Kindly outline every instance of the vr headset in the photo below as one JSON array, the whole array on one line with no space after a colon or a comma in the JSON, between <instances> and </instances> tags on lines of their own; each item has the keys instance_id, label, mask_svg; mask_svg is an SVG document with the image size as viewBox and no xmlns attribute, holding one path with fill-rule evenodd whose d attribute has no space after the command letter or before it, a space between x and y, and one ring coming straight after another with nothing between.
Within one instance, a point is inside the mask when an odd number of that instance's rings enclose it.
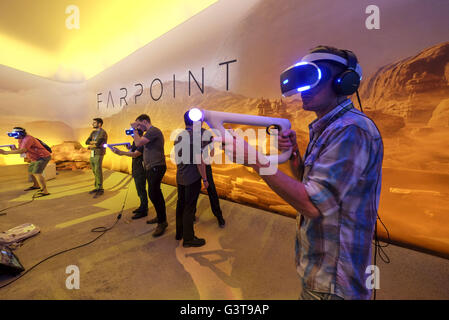
<instances>
[{"instance_id":1,"label":"vr headset","mask_svg":"<svg viewBox=\"0 0 449 320\"><path fill-rule=\"evenodd\" d=\"M128 129L126 129L125 132L126 135L134 136L134 129L132 128ZM137 129L137 131L140 137L141 136L143 135L143 131L141 129Z\"/></svg>"},{"instance_id":2,"label":"vr headset","mask_svg":"<svg viewBox=\"0 0 449 320\"><path fill-rule=\"evenodd\" d=\"M26 136L26 131L24 129L20 128L14 128L12 132L8 132L7 134L8 136L13 138L18 139L22 138Z\"/></svg>"},{"instance_id":3,"label":"vr headset","mask_svg":"<svg viewBox=\"0 0 449 320\"><path fill-rule=\"evenodd\" d=\"M323 53L319 52L309 54L303 57L301 61L291 66L283 71L280 76L280 83L282 95L286 97L309 90L317 86L321 81L325 81L329 78L330 70L323 66L318 66L317 62L326 60L335 62L345 67L345 70L333 79L333 87L336 93L343 95L351 95L358 90L362 76L362 69L358 63L356 56L350 51L344 49L347 59L341 57L330 53Z\"/></svg>"}]
</instances>

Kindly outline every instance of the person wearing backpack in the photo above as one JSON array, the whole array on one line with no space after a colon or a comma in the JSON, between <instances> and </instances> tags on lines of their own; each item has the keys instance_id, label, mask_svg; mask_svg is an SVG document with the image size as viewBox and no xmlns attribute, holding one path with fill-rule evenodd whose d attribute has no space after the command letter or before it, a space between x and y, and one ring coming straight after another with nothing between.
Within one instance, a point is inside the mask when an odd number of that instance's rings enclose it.
<instances>
[{"instance_id":1,"label":"person wearing backpack","mask_svg":"<svg viewBox=\"0 0 449 320\"><path fill-rule=\"evenodd\" d=\"M14 127L12 135L18 140L19 145L18 149L7 151L0 149L0 154L26 154L26 158L30 159L30 162L28 170L32 178L33 182L32 186L24 190L25 191L40 189L40 190L35 197L41 197L50 195L47 189L46 183L43 172L48 163L51 159L51 154L38 139L28 134L24 128L20 127Z\"/></svg>"}]
</instances>

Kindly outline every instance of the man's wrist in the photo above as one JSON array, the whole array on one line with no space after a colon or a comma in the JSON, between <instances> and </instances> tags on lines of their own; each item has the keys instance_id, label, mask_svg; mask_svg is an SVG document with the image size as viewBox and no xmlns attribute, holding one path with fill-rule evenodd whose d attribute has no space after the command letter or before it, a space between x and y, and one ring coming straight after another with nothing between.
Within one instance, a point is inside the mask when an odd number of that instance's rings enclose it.
<instances>
[{"instance_id":1,"label":"man's wrist","mask_svg":"<svg viewBox=\"0 0 449 320\"><path fill-rule=\"evenodd\" d=\"M296 145L292 147L292 152L290 157L289 160L294 160L298 158L300 154L299 151L298 146Z\"/></svg>"},{"instance_id":2,"label":"man's wrist","mask_svg":"<svg viewBox=\"0 0 449 320\"><path fill-rule=\"evenodd\" d=\"M265 168L267 168L271 166L271 163L268 158L264 157L264 163L261 163L260 160L259 154L258 154L256 159L256 163L254 164L253 164L248 165L253 169L258 173L259 173L260 169Z\"/></svg>"}]
</instances>

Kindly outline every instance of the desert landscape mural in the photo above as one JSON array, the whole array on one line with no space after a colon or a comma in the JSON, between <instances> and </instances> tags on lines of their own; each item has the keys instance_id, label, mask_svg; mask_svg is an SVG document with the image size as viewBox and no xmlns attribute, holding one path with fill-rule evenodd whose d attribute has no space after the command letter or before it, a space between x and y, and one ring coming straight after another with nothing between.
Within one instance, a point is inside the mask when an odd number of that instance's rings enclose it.
<instances>
[{"instance_id":1,"label":"desert landscape mural","mask_svg":"<svg viewBox=\"0 0 449 320\"><path fill-rule=\"evenodd\" d=\"M330 0L308 1L283 1L282 7L274 0L240 2L234 0L226 2L221 1L97 75L80 83L63 83L28 75L5 67L0 68L0 81L5 84L0 93L0 109L4 115L0 121L0 130L6 132L19 124L54 148L53 158L59 170L80 170L88 168L89 155L83 143L91 131L90 125L92 117L102 117L111 143L130 142L124 131L139 114L147 113L155 126L161 129L164 135L168 170L163 181L176 186L176 167L169 159L173 144L170 138L173 131L183 127L183 113L193 106L210 110L287 118L297 132L299 146L303 154L309 139L308 124L315 119L315 114L302 110L300 97L282 98L279 89L279 74L318 44L328 44L356 52L364 71L360 94L365 113L374 120L383 136L384 147L383 178L379 214L388 229L390 241L449 257L449 151L448 147L449 123L449 24L443 12L449 12L449 3L436 0L437 9L430 10L423 1L377 1L385 14L380 30L367 30L364 26L366 1L349 1L340 7ZM297 212L273 192L250 168L232 164L213 165L214 177L220 197L294 218ZM131 159L117 156L108 151L103 164L104 168L131 173ZM0 165L20 163L23 159L0 157ZM379 224L379 235L387 241L387 231ZM10 143L11 139L2 134L0 144ZM219 19L220 23L208 29L214 19ZM280 169L288 173L287 164L282 164ZM352 97L355 107L359 108L356 97ZM407 22L414 19L417 23L412 26ZM126 104L121 100L126 90Z\"/></svg>"}]
</instances>

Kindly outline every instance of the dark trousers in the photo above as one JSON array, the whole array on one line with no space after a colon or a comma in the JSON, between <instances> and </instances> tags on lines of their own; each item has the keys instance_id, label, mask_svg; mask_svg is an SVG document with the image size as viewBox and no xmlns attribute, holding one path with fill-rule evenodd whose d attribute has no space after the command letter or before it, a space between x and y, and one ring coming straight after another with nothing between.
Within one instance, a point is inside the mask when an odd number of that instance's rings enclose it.
<instances>
[{"instance_id":1,"label":"dark trousers","mask_svg":"<svg viewBox=\"0 0 449 320\"><path fill-rule=\"evenodd\" d=\"M194 215L196 208L197 202L201 189L201 178L192 184L186 186L178 184L178 197L176 211L176 238L182 238L186 241L192 240L194 237L194 229L193 225L194 221Z\"/></svg>"},{"instance_id":2,"label":"dark trousers","mask_svg":"<svg viewBox=\"0 0 449 320\"><path fill-rule=\"evenodd\" d=\"M161 188L161 182L164 175L166 171L166 166L156 166L151 168L146 171L146 175L148 184L148 195L156 211L158 223L162 223L166 222L166 211L165 200Z\"/></svg>"},{"instance_id":3,"label":"dark trousers","mask_svg":"<svg viewBox=\"0 0 449 320\"><path fill-rule=\"evenodd\" d=\"M222 217L222 213L219 202L219 198L216 190L213 178L212 169L210 165L206 165L206 172L207 178L209 185L207 189L208 194L211 208L213 213L215 217Z\"/></svg>"},{"instance_id":4,"label":"dark trousers","mask_svg":"<svg viewBox=\"0 0 449 320\"><path fill-rule=\"evenodd\" d=\"M211 208L213 213L216 218L222 217L222 212L220 207L218 194L216 190L213 178L212 169L210 165L206 165L206 174L209 185L207 189L209 199ZM196 208L195 206L195 210L194 215L196 212Z\"/></svg>"},{"instance_id":5,"label":"dark trousers","mask_svg":"<svg viewBox=\"0 0 449 320\"><path fill-rule=\"evenodd\" d=\"M140 200L140 208L144 209L148 209L148 197L146 187L146 180L147 182L145 171L141 170L143 171L135 174L133 178L134 178L136 188L138 196Z\"/></svg>"}]
</instances>

